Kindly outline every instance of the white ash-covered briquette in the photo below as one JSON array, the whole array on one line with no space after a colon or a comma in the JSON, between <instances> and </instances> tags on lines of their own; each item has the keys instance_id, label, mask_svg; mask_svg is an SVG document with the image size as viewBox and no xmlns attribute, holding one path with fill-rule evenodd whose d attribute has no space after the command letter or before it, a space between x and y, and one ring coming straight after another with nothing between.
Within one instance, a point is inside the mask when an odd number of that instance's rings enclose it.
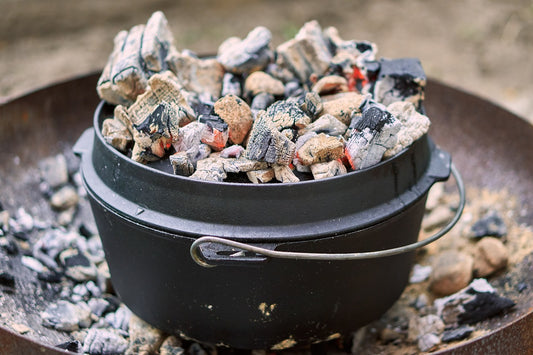
<instances>
[{"instance_id":1,"label":"white ash-covered briquette","mask_svg":"<svg viewBox=\"0 0 533 355\"><path fill-rule=\"evenodd\" d=\"M214 112L229 126L229 139L232 144L241 144L243 143L251 128L253 123L253 119L251 110L248 104L243 100L237 96L233 95L226 95L215 102L214 107Z\"/></svg>"},{"instance_id":2,"label":"white ash-covered briquette","mask_svg":"<svg viewBox=\"0 0 533 355\"><path fill-rule=\"evenodd\" d=\"M246 79L244 83L244 93L246 97L253 97L261 93L267 93L276 96L280 96L284 94L284 87L283 83L279 80L274 78L270 75L262 71L257 71L250 74Z\"/></svg>"},{"instance_id":3,"label":"white ash-covered briquette","mask_svg":"<svg viewBox=\"0 0 533 355\"><path fill-rule=\"evenodd\" d=\"M175 74L185 90L191 91L201 95L206 95L213 100L217 99L221 96L222 86L222 82L225 72L221 64L215 58L199 58L190 51L184 51L180 53L176 50L172 50L167 57L169 68Z\"/></svg>"},{"instance_id":4,"label":"white ash-covered briquette","mask_svg":"<svg viewBox=\"0 0 533 355\"><path fill-rule=\"evenodd\" d=\"M310 169L312 173L315 180L347 174L347 170L343 163L338 158L337 160L333 160L321 163L317 163L310 165Z\"/></svg>"},{"instance_id":5,"label":"white ash-covered briquette","mask_svg":"<svg viewBox=\"0 0 533 355\"><path fill-rule=\"evenodd\" d=\"M91 328L87 333L83 346L83 353L91 355L114 354L122 354L128 349L128 342L118 331L111 329Z\"/></svg>"},{"instance_id":6,"label":"white ash-covered briquette","mask_svg":"<svg viewBox=\"0 0 533 355\"><path fill-rule=\"evenodd\" d=\"M252 183L256 184L263 183L267 183L271 181L275 178L275 173L273 168L267 168L269 169L256 170L250 171L246 173L248 178Z\"/></svg>"},{"instance_id":7,"label":"white ash-covered briquette","mask_svg":"<svg viewBox=\"0 0 533 355\"><path fill-rule=\"evenodd\" d=\"M341 56L347 57L351 57L353 61L349 63L350 66L359 65L364 61L370 61L374 60L378 50L376 44L365 40L343 40L339 34L337 28L333 27L328 27L323 32L324 36L326 37L333 49L335 56L332 60L333 63L337 62Z\"/></svg>"},{"instance_id":8,"label":"white ash-covered briquette","mask_svg":"<svg viewBox=\"0 0 533 355\"><path fill-rule=\"evenodd\" d=\"M186 151L181 151L173 154L168 157L173 168L173 171L175 175L185 176L189 176L193 174L195 170L194 164Z\"/></svg>"},{"instance_id":9,"label":"white ash-covered briquette","mask_svg":"<svg viewBox=\"0 0 533 355\"><path fill-rule=\"evenodd\" d=\"M118 105L129 105L134 101L124 96L117 85L113 84L112 77L113 64L120 54L125 40L128 35L128 31L120 31L114 38L114 48L108 59L108 60L97 83L97 92L100 98L110 103Z\"/></svg>"},{"instance_id":10,"label":"white ash-covered briquette","mask_svg":"<svg viewBox=\"0 0 533 355\"><path fill-rule=\"evenodd\" d=\"M291 168L289 166L285 165L273 165L273 168L276 180L277 180L282 183L292 183L299 182L300 180L293 172Z\"/></svg>"},{"instance_id":11,"label":"white ash-covered briquette","mask_svg":"<svg viewBox=\"0 0 533 355\"><path fill-rule=\"evenodd\" d=\"M142 59L147 70L153 72L159 72L167 69L166 61L167 55L173 46L174 38L169 26L167 20L162 11L156 11L151 16L147 22L143 34L140 52Z\"/></svg>"},{"instance_id":12,"label":"white ash-covered briquette","mask_svg":"<svg viewBox=\"0 0 533 355\"><path fill-rule=\"evenodd\" d=\"M289 68L298 78L302 83L307 84L311 75L321 76L328 70L330 61L332 57L328 47L327 41L323 35L321 28L317 21L311 21L304 24L294 38L278 46L277 51L278 57L277 64L283 67Z\"/></svg>"},{"instance_id":13,"label":"white ash-covered briquette","mask_svg":"<svg viewBox=\"0 0 533 355\"><path fill-rule=\"evenodd\" d=\"M223 77L222 84L221 97L228 95L242 96L242 79L240 75L236 75L230 72L226 72Z\"/></svg>"},{"instance_id":14,"label":"white ash-covered briquette","mask_svg":"<svg viewBox=\"0 0 533 355\"><path fill-rule=\"evenodd\" d=\"M221 159L222 163L223 163L224 171L228 173L234 173L247 172L255 170L261 170L266 169L270 166L267 162L261 161L251 160L244 157L238 158L231 158Z\"/></svg>"},{"instance_id":15,"label":"white ash-covered briquette","mask_svg":"<svg viewBox=\"0 0 533 355\"><path fill-rule=\"evenodd\" d=\"M264 93L260 93L254 97L251 103L250 108L254 117L256 116L259 111L263 110L267 110L268 108L275 100L274 96L272 94Z\"/></svg>"},{"instance_id":16,"label":"white ash-covered briquette","mask_svg":"<svg viewBox=\"0 0 533 355\"><path fill-rule=\"evenodd\" d=\"M333 116L346 125L350 125L352 118L354 112L361 112L360 107L364 100L367 99L367 96L361 95L355 92L346 92L337 94L330 97L323 97L323 109L322 114L329 114Z\"/></svg>"},{"instance_id":17,"label":"white ash-covered briquette","mask_svg":"<svg viewBox=\"0 0 533 355\"><path fill-rule=\"evenodd\" d=\"M102 134L107 143L108 143L118 150L122 152L127 152L128 147L130 146L133 141L133 137L131 133L121 120L114 118L109 118L104 120L102 124Z\"/></svg>"},{"instance_id":18,"label":"white ash-covered briquette","mask_svg":"<svg viewBox=\"0 0 533 355\"><path fill-rule=\"evenodd\" d=\"M303 98L303 101L300 107L312 120L316 119L323 111L323 105L322 100L318 93L310 91L312 92L307 92Z\"/></svg>"},{"instance_id":19,"label":"white ash-covered briquette","mask_svg":"<svg viewBox=\"0 0 533 355\"><path fill-rule=\"evenodd\" d=\"M298 131L298 135L304 135L310 132L320 133L324 133L331 136L342 136L346 131L348 127L340 121L333 116L329 114L325 114L320 116L317 120L313 122L304 128Z\"/></svg>"},{"instance_id":20,"label":"white ash-covered briquette","mask_svg":"<svg viewBox=\"0 0 533 355\"><path fill-rule=\"evenodd\" d=\"M236 74L247 74L257 70L263 70L273 57L273 53L269 46L272 36L271 32L266 27L258 26L249 33L246 38L242 40L236 37L231 37L226 40L220 45L218 50L217 59L224 67L227 71Z\"/></svg>"},{"instance_id":21,"label":"white ash-covered briquette","mask_svg":"<svg viewBox=\"0 0 533 355\"><path fill-rule=\"evenodd\" d=\"M227 175L224 169L223 158L217 158L219 157L212 158L210 157L205 159L197 161L196 171L190 177L190 178L198 180L223 182Z\"/></svg>"},{"instance_id":22,"label":"white ash-covered briquette","mask_svg":"<svg viewBox=\"0 0 533 355\"><path fill-rule=\"evenodd\" d=\"M418 58L401 58L399 59L379 59L380 71L373 90L374 99L379 102L387 106L396 101L408 101L413 103L418 111L420 110L424 99L424 92L426 84L426 75Z\"/></svg>"},{"instance_id":23,"label":"white ash-covered briquette","mask_svg":"<svg viewBox=\"0 0 533 355\"><path fill-rule=\"evenodd\" d=\"M311 118L301 109L297 100L290 99L278 101L269 106L265 114L265 118L270 125L279 131L288 128L292 128L301 129L311 123Z\"/></svg>"},{"instance_id":24,"label":"white ash-covered briquette","mask_svg":"<svg viewBox=\"0 0 533 355\"><path fill-rule=\"evenodd\" d=\"M342 158L344 154L344 145L342 140L336 137L330 136L323 133L321 133L307 140L297 152L297 157L300 163L304 165L311 165L319 163L322 163Z\"/></svg>"},{"instance_id":25,"label":"white ash-covered briquette","mask_svg":"<svg viewBox=\"0 0 533 355\"><path fill-rule=\"evenodd\" d=\"M403 101L398 101L387 106L387 110L399 120L401 124L401 128L397 135L397 141L396 145L385 152L383 157L386 158L391 157L395 155L405 148L409 147L412 143L424 135L429 130L430 122L428 117L419 113L411 102Z\"/></svg>"},{"instance_id":26,"label":"white ash-covered briquette","mask_svg":"<svg viewBox=\"0 0 533 355\"><path fill-rule=\"evenodd\" d=\"M198 146L201 142L201 137L203 132L206 128L206 124L196 121L195 121L179 129L178 135L176 139L172 144L176 152L187 151Z\"/></svg>"},{"instance_id":27,"label":"white ash-covered briquette","mask_svg":"<svg viewBox=\"0 0 533 355\"><path fill-rule=\"evenodd\" d=\"M58 300L57 302L49 305L41 314L42 321L44 326L56 329L62 331L72 331L89 326L92 322L90 309L86 304L82 302L75 304L65 300Z\"/></svg>"}]
</instances>

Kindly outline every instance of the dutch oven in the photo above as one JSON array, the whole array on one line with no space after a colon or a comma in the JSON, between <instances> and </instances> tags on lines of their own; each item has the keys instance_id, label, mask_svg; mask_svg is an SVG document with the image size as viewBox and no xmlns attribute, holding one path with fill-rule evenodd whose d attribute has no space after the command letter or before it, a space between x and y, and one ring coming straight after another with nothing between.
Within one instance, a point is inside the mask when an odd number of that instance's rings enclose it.
<instances>
[{"instance_id":1,"label":"dutch oven","mask_svg":"<svg viewBox=\"0 0 533 355\"><path fill-rule=\"evenodd\" d=\"M105 251L114 288L124 303L137 315L160 329L200 341L246 349L279 348L330 339L351 332L379 317L397 300L407 284L415 249L431 242L445 234L457 221L464 206L464 189L449 154L439 149L426 134L397 155L370 168L327 179L284 184L256 184L200 181L174 175L156 167L139 164L108 145L101 134L102 120L113 115L113 107L101 102L95 111L94 126L83 133L73 149L82 157L81 172ZM425 240L417 241L429 189L436 182L445 180L453 172L462 198L455 216L440 232Z\"/></svg>"}]
</instances>

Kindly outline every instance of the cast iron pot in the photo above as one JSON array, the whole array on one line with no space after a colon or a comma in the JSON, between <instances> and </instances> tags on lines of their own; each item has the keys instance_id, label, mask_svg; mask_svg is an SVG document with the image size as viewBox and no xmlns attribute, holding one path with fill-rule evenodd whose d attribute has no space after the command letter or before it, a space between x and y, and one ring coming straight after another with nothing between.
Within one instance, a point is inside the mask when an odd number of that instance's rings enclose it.
<instances>
[{"instance_id":1,"label":"cast iron pot","mask_svg":"<svg viewBox=\"0 0 533 355\"><path fill-rule=\"evenodd\" d=\"M464 205L464 189L447 153L437 148L428 136L424 136L399 154L370 168L323 180L284 184L257 185L241 183L221 183L192 180L135 162L106 143L100 132L103 119L112 116L112 106L100 102L94 117L94 127L84 132L73 149L82 157L81 171L104 248L114 287L125 304L140 317L162 330L209 343L247 349L275 349L330 339L353 331L382 315L399 297L406 285L416 249L444 235L458 220ZM462 197L455 218L437 234L421 242L417 240L428 191L434 183L448 179L451 169L454 173Z\"/></svg>"}]
</instances>

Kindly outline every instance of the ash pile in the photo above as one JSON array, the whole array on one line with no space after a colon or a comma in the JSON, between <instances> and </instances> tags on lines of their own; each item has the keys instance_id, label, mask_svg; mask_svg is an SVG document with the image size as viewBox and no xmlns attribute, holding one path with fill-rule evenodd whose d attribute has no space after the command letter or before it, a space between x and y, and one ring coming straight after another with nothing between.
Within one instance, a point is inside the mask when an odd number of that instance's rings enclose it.
<instances>
[{"instance_id":1,"label":"ash pile","mask_svg":"<svg viewBox=\"0 0 533 355\"><path fill-rule=\"evenodd\" d=\"M252 183L282 182L289 183L302 180L327 178L370 167L397 154L427 132L431 121L422 113L426 78L420 60L413 58L377 59L377 46L372 42L342 39L334 27L322 29L317 21L305 23L294 38L273 48L271 31L264 27L256 27L244 38L230 37L219 46L216 58L201 58L189 50L177 51L171 31L163 12L155 12L146 23L118 33L114 40L114 48L98 82L97 91L102 99L115 106L114 115L103 122L102 132L107 142L137 162L148 163L165 159L175 174L205 181L232 181L229 177L237 175Z\"/></svg>"}]
</instances>

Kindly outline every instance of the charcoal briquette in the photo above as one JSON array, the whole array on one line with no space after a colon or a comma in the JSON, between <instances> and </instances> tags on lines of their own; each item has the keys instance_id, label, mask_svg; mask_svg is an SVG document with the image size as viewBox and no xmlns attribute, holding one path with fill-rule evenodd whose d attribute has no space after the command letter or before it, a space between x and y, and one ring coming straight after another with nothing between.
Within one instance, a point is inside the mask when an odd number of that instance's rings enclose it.
<instances>
[{"instance_id":1,"label":"charcoal briquette","mask_svg":"<svg viewBox=\"0 0 533 355\"><path fill-rule=\"evenodd\" d=\"M83 345L83 352L92 355L112 355L121 354L125 352L128 346L128 341L123 337L113 330L92 328L88 332Z\"/></svg>"},{"instance_id":2,"label":"charcoal briquette","mask_svg":"<svg viewBox=\"0 0 533 355\"><path fill-rule=\"evenodd\" d=\"M7 287L14 288L15 286L15 277L11 273L4 271L0 271L0 285L6 286Z\"/></svg>"},{"instance_id":3,"label":"charcoal briquette","mask_svg":"<svg viewBox=\"0 0 533 355\"><path fill-rule=\"evenodd\" d=\"M48 283L60 283L63 279L62 280L63 274L61 273L53 270L50 270L46 271L40 272L37 274L37 278L42 281Z\"/></svg>"},{"instance_id":4,"label":"charcoal briquette","mask_svg":"<svg viewBox=\"0 0 533 355\"><path fill-rule=\"evenodd\" d=\"M481 238L486 236L490 236L499 238L504 237L507 233L507 228L505 223L501 216L495 211L490 211L485 215L472 225L470 233L470 238Z\"/></svg>"},{"instance_id":5,"label":"charcoal briquette","mask_svg":"<svg viewBox=\"0 0 533 355\"><path fill-rule=\"evenodd\" d=\"M71 352L76 353L81 353L82 351L82 344L77 340L70 340L63 343L57 345L54 347L61 349Z\"/></svg>"},{"instance_id":6,"label":"charcoal briquette","mask_svg":"<svg viewBox=\"0 0 533 355\"><path fill-rule=\"evenodd\" d=\"M472 333L474 330L474 328L469 326L462 326L460 327L455 329L449 330L444 331L441 338L442 342L448 343L449 342L462 340L468 338Z\"/></svg>"},{"instance_id":7,"label":"charcoal briquette","mask_svg":"<svg viewBox=\"0 0 533 355\"><path fill-rule=\"evenodd\" d=\"M515 302L510 299L500 296L495 293L484 292L486 293L477 293L473 299L467 303L463 304L464 312L458 315L458 320L460 324L474 324L497 315L504 311L509 309L515 306Z\"/></svg>"}]
</instances>

